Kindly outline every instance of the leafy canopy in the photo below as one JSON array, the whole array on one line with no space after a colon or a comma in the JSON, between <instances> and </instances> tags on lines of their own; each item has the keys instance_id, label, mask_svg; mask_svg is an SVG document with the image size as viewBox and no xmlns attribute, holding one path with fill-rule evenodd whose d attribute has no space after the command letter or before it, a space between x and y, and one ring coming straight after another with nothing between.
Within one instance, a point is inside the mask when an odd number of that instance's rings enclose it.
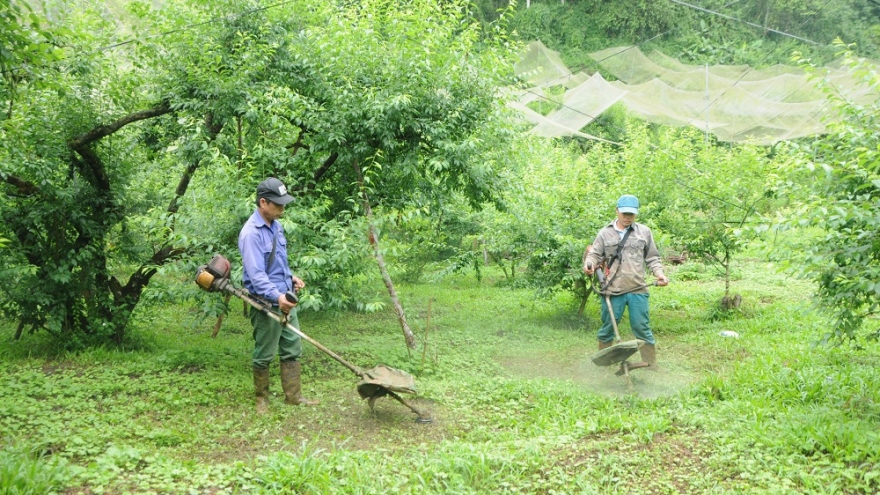
<instances>
[{"instance_id":1,"label":"leafy canopy","mask_svg":"<svg viewBox=\"0 0 880 495\"><path fill-rule=\"evenodd\" d=\"M833 126L828 136L798 150L799 154L779 183L780 192L794 198L792 215L776 223L779 228L818 229L819 235L802 237L803 242L794 242L794 249L807 253L803 258L789 257L799 262L788 265L792 270L818 283L817 302L834 316L835 324L830 334L852 339L870 316L876 315L880 304L880 175L880 102L875 99L871 105L859 105L849 100L846 94L837 93L831 81L825 81L829 98L843 119ZM880 89L880 80L875 67L845 50L846 65L876 95Z\"/></svg>"},{"instance_id":2,"label":"leafy canopy","mask_svg":"<svg viewBox=\"0 0 880 495\"><path fill-rule=\"evenodd\" d=\"M504 157L493 149L510 137L496 89L509 76L511 47L502 29L473 22L465 3L419 1L405 3L372 1L340 6L323 2L295 2L260 9L239 1L163 5L159 11L135 2L116 20L100 7L79 9L76 3L67 4L63 27L73 33L67 43L76 48L55 67L51 85L20 84L20 103L0 128L0 159L4 191L0 236L12 242L0 255L9 284L3 285L0 312L19 321L19 329L46 329L65 341L122 341L131 316L145 295L149 304L193 296L196 288L177 284L157 284L158 292L146 291L157 273L183 268L186 273L214 253L236 254L236 233L253 207L253 186L268 175L280 177L299 199L285 221L293 243L293 268L309 278L311 292L304 297L303 307L344 307L358 304L357 288L364 268L354 167L364 167L374 203L409 208L418 198L460 194L475 204L492 198L501 184L498 172ZM119 44L118 32L140 36L137 42Z\"/></svg>"}]
</instances>

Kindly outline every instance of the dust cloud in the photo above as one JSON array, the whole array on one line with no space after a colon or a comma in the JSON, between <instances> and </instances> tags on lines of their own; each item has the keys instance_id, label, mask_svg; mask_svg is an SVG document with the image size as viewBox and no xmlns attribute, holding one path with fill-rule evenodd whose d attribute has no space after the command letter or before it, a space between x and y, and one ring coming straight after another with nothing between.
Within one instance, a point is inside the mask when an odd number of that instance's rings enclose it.
<instances>
[{"instance_id":1,"label":"dust cloud","mask_svg":"<svg viewBox=\"0 0 880 495\"><path fill-rule=\"evenodd\" d=\"M626 378L614 374L620 366L601 367L594 365L588 354L580 356L551 356L509 357L500 359L500 364L514 376L533 379L540 378L554 380L570 381L578 387L598 395L614 397L628 395ZM642 398L650 399L675 395L691 386L698 378L695 373L675 363L669 363L658 360L662 370L657 372L640 369L631 373L635 394ZM636 354L634 361L639 361Z\"/></svg>"}]
</instances>

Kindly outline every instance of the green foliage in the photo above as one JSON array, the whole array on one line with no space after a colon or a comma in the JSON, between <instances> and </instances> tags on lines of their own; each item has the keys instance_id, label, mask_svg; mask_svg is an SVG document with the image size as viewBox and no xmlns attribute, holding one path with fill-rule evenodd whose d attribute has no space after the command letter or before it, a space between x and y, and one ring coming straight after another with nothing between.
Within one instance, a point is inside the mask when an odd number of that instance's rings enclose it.
<instances>
[{"instance_id":1,"label":"green foliage","mask_svg":"<svg viewBox=\"0 0 880 495\"><path fill-rule=\"evenodd\" d=\"M756 230L751 227L773 206L765 187L766 176L777 167L762 148L749 146L726 147L709 145L695 128L681 131L668 131L658 137L655 150L644 153L645 145L630 147L636 155L627 159L627 163L637 166L628 170L627 175L634 177L638 170L641 174L639 184L634 184L635 190L643 190L656 215L650 220L672 239L677 250L686 252L691 256L719 266L728 284L725 289L725 296L729 291L731 260L754 238Z\"/></svg>"},{"instance_id":2,"label":"green foliage","mask_svg":"<svg viewBox=\"0 0 880 495\"><path fill-rule=\"evenodd\" d=\"M769 30L787 33L805 38L825 46L823 49L827 55L833 55L828 48L836 38L843 36L856 43L867 53L875 53L878 47L876 38L872 38L867 31L871 21L876 20L877 6L861 0L845 0L835 4L835 8L827 9L828 4L823 0L762 0L754 2L739 2L732 4L723 0L714 0L700 6L718 11L736 18L749 21L770 28L763 31L753 27L744 28L741 24L740 29L749 29L752 33L762 36L769 41L781 42L785 40L784 36ZM726 23L729 29L735 26L729 21L719 21Z\"/></svg>"},{"instance_id":3,"label":"green foliage","mask_svg":"<svg viewBox=\"0 0 880 495\"><path fill-rule=\"evenodd\" d=\"M0 493L7 495L37 495L60 492L66 485L72 474L65 460L45 454L39 448L27 448L20 444L15 444L0 450Z\"/></svg>"},{"instance_id":4,"label":"green foliage","mask_svg":"<svg viewBox=\"0 0 880 495\"><path fill-rule=\"evenodd\" d=\"M643 0L627 0L612 2L589 0L562 2L554 0L535 0L528 9L525 2L519 2L510 25L523 40L539 39L552 49L560 52L564 61L575 71L598 68L588 54L611 46L639 45L645 53L654 47L685 62L695 64L745 64L755 67L765 67L778 63L787 64L793 51L800 49L820 65L834 61L837 55L831 44L834 39L843 37L859 46L859 51L868 56L877 56L880 40L876 34L877 6L863 0L848 0L836 3L831 10L825 0L801 0L742 2L715 0L700 3L699 7L722 14L718 15L675 3ZM794 38L773 31L784 32L803 39Z\"/></svg>"},{"instance_id":5,"label":"green foliage","mask_svg":"<svg viewBox=\"0 0 880 495\"><path fill-rule=\"evenodd\" d=\"M595 66L585 54L617 44L631 44L671 30L693 18L690 11L671 2L654 2L647 0L631 0L608 3L598 0L584 0L576 2L533 1L528 9L524 2L518 2L518 10L511 22L511 26L523 40L539 39L554 50L563 48L563 56L576 59L569 65L578 69Z\"/></svg>"},{"instance_id":6,"label":"green foliage","mask_svg":"<svg viewBox=\"0 0 880 495\"><path fill-rule=\"evenodd\" d=\"M697 261L698 262L687 262L676 270L676 279L680 281L706 281L716 279L718 275L717 271L701 262Z\"/></svg>"},{"instance_id":7,"label":"green foliage","mask_svg":"<svg viewBox=\"0 0 880 495\"><path fill-rule=\"evenodd\" d=\"M798 150L802 153L790 164L791 177L800 177L806 172L811 180L801 182L781 179L780 191L795 198L790 216L778 222L779 228L814 227L822 231L818 238L809 237L805 243L794 242L796 249L803 249L807 254L801 262L788 265L792 270L816 282L818 302L833 313L835 320L833 335L851 340L880 307L880 246L877 234L880 229L880 155L878 151L878 126L880 122L880 107L876 100L869 104L861 104L849 99L848 95L836 93L832 84L826 83L830 100L835 104L840 120L830 125L829 135ZM875 67L858 60L851 52L846 52L846 65L871 93L875 95L880 86Z\"/></svg>"},{"instance_id":8,"label":"green foliage","mask_svg":"<svg viewBox=\"0 0 880 495\"><path fill-rule=\"evenodd\" d=\"M45 24L27 3L4 1L0 5L0 67L4 85L0 91L0 101L8 105L3 111L2 118L10 118L15 105L17 85L42 84L41 80L47 65L60 59L64 52L57 47L58 37L64 37L64 30L46 29Z\"/></svg>"},{"instance_id":9,"label":"green foliage","mask_svg":"<svg viewBox=\"0 0 880 495\"><path fill-rule=\"evenodd\" d=\"M19 320L28 331L46 330L71 347L86 343L124 342L130 317L142 301L153 304L193 297L195 286L168 285L146 291L155 274L174 274L184 280L215 251L235 259L237 231L253 209L253 186L267 176L279 176L299 199L284 222L291 238L293 267L309 284L302 309L361 307L366 248L353 164L363 169L372 203L402 210L420 209L423 196L434 204L455 193L475 204L494 198L502 184L500 172L506 141L512 137L496 88L510 76L512 47L499 23L482 25L469 18L465 3L421 1L392 6L382 1L338 6L320 2L279 4L266 9L250 9L250 2L168 4L154 10L134 2L120 12L119 24L139 24L131 29L150 34L127 49L95 51L93 47L115 43L120 28L107 10L65 3L64 27L70 31L68 42L80 48L57 66L51 85L20 85L21 101L0 129L0 160L5 192L0 234L13 242L0 255L11 284L3 284L0 314Z\"/></svg>"},{"instance_id":10,"label":"green foliage","mask_svg":"<svg viewBox=\"0 0 880 495\"><path fill-rule=\"evenodd\" d=\"M521 282L539 289L541 297L560 290L573 292L581 298L585 297L586 285L581 263L584 250L591 241L599 227L609 218L610 186L601 179L601 166L612 152L602 146L593 147L583 155L579 155L579 149L574 146L555 146L551 143L534 140L523 143L537 159L517 166L523 182L522 188L510 193L500 209L488 208L478 214L484 230L485 247L490 260L500 265L508 282L514 282L520 265L526 267L526 278Z\"/></svg>"},{"instance_id":11,"label":"green foliage","mask_svg":"<svg viewBox=\"0 0 880 495\"><path fill-rule=\"evenodd\" d=\"M540 159L521 167L523 190L509 195L502 210L488 208L480 214L488 252L493 261L503 264L508 280L513 280L517 262L526 264L526 276L521 282L540 290L541 297L556 291L572 292L580 301L589 297L588 284L582 272L582 256L598 230L613 218L615 201L622 194L636 194L642 203L639 221L653 228L662 254L687 252L693 259L715 264L729 284L731 261L761 232L751 227L774 205L764 183L767 177L787 154L771 159L762 148L746 146L728 147L705 142L702 134L694 129L658 129L628 119L621 147L594 143L582 146L534 142L532 153Z\"/></svg>"},{"instance_id":12,"label":"green foliage","mask_svg":"<svg viewBox=\"0 0 880 495\"><path fill-rule=\"evenodd\" d=\"M456 273L473 270L479 280L483 257L480 250L483 237L480 231L480 226L465 198L461 195L449 196L444 202L433 207L427 204L418 210L398 211L392 211L382 217L390 220L381 223L384 227L383 248L391 255L390 259L400 267L400 274L394 278L411 283L420 281L429 266L439 263L443 265L446 273Z\"/></svg>"}]
</instances>

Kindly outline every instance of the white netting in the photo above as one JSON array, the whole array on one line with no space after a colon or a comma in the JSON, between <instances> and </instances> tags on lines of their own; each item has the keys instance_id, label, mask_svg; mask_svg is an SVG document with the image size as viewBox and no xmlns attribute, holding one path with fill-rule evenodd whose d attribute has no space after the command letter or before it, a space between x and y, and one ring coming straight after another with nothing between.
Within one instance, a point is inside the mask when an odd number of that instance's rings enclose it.
<instances>
[{"instance_id":1,"label":"white netting","mask_svg":"<svg viewBox=\"0 0 880 495\"><path fill-rule=\"evenodd\" d=\"M523 118L535 124L532 132L547 137L584 134L579 131L617 101L622 101L629 111L647 121L675 126L692 125L712 133L721 141L747 141L764 144L822 133L830 117L825 96L819 89L815 80L811 80L797 67L777 65L762 69L753 69L747 66L691 66L654 50L648 57L636 47L614 47L590 55L602 68L619 80L608 83L601 75L572 74L556 53L536 41L532 42L515 68L517 75L535 86L521 93L519 99L511 105L523 112ZM872 102L877 95L858 85L849 72L831 67L825 67L826 78L839 92L860 103ZM544 115L526 106L538 100L558 107ZM547 96L544 89L554 87L561 97Z\"/></svg>"},{"instance_id":2,"label":"white netting","mask_svg":"<svg viewBox=\"0 0 880 495\"><path fill-rule=\"evenodd\" d=\"M537 86L545 87L559 84L557 81L572 75L572 73L559 56L557 52L548 49L538 40L530 44L525 51L519 62L514 64L515 73Z\"/></svg>"}]
</instances>

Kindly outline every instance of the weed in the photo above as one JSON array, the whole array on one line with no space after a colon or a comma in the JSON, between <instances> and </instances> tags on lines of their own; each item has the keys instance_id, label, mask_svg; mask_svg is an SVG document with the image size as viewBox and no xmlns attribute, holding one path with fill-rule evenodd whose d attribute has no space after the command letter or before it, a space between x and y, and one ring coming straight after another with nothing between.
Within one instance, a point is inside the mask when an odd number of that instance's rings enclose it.
<instances>
[{"instance_id":1,"label":"weed","mask_svg":"<svg viewBox=\"0 0 880 495\"><path fill-rule=\"evenodd\" d=\"M22 495L40 495L59 492L72 476L67 463L63 458L54 457L46 453L43 449L21 443L7 445L0 453L0 493Z\"/></svg>"}]
</instances>

